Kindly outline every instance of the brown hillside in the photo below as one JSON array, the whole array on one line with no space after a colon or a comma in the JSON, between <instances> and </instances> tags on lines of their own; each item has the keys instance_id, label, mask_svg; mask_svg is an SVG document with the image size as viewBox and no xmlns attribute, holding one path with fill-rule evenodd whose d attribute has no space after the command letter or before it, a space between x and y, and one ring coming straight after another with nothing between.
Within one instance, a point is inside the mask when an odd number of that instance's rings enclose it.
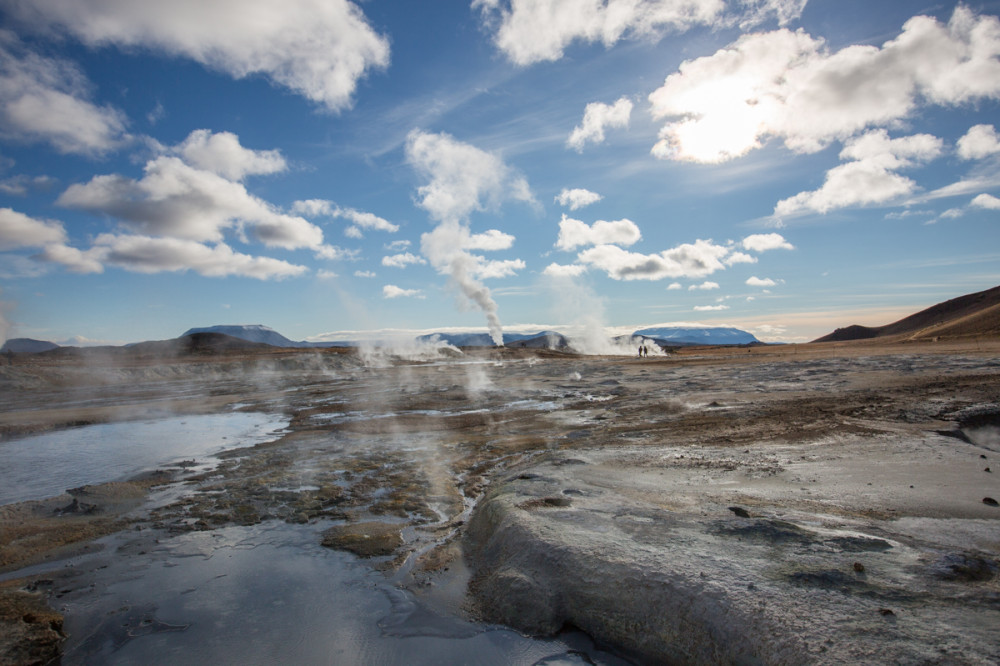
<instances>
[{"instance_id":1,"label":"brown hillside","mask_svg":"<svg viewBox=\"0 0 1000 666\"><path fill-rule=\"evenodd\" d=\"M879 327L867 327L855 325L839 329L813 342L836 342L869 339L890 339L894 341L925 340L940 338L952 339L989 336L1000 336L1000 286L991 289L955 298L930 307L891 324Z\"/></svg>"}]
</instances>

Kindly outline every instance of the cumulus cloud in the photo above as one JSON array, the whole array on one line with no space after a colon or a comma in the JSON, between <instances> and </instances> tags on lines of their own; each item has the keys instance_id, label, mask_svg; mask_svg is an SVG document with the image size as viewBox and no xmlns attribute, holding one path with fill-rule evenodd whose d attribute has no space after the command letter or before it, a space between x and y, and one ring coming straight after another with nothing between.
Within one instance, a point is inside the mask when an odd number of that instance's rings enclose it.
<instances>
[{"instance_id":1,"label":"cumulus cloud","mask_svg":"<svg viewBox=\"0 0 1000 666\"><path fill-rule=\"evenodd\" d=\"M424 297L421 290L417 289L405 289L395 285L389 284L383 286L383 297L387 299L393 299L403 297L411 297L422 298Z\"/></svg>"},{"instance_id":2,"label":"cumulus cloud","mask_svg":"<svg viewBox=\"0 0 1000 666\"><path fill-rule=\"evenodd\" d=\"M474 250L495 251L512 248L515 239L513 235L507 234L495 229L491 229L479 234L470 234L463 244L464 249Z\"/></svg>"},{"instance_id":3,"label":"cumulus cloud","mask_svg":"<svg viewBox=\"0 0 1000 666\"><path fill-rule=\"evenodd\" d=\"M678 282L674 282L669 285L668 284L667 290L680 290L682 289L682 285Z\"/></svg>"},{"instance_id":4,"label":"cumulus cloud","mask_svg":"<svg viewBox=\"0 0 1000 666\"><path fill-rule=\"evenodd\" d=\"M578 260L582 263L605 271L609 277L618 280L656 280L681 277L694 278L704 277L724 268L722 261L729 251L726 247L717 245L708 240L699 239L693 244L683 244L671 249L655 254L645 254L630 252L613 245L601 245L585 250L578 255Z\"/></svg>"},{"instance_id":5,"label":"cumulus cloud","mask_svg":"<svg viewBox=\"0 0 1000 666\"><path fill-rule=\"evenodd\" d=\"M279 279L301 275L307 271L307 267L268 257L256 257L236 252L226 244L220 243L210 246L195 241L176 238L160 238L138 235L100 234L90 249L84 251L64 246L47 246L38 257L43 260L60 264L75 272L100 272L108 265L139 273L181 272L191 270L208 277L242 276L264 280Z\"/></svg>"},{"instance_id":6,"label":"cumulus cloud","mask_svg":"<svg viewBox=\"0 0 1000 666\"><path fill-rule=\"evenodd\" d=\"M376 273L372 271L365 271L359 270L354 272L354 277L367 278L372 278L376 277Z\"/></svg>"},{"instance_id":7,"label":"cumulus cloud","mask_svg":"<svg viewBox=\"0 0 1000 666\"><path fill-rule=\"evenodd\" d=\"M21 41L11 32L0 29L0 136L9 139L48 143L61 153L99 155L118 148L128 140L126 116L120 111L110 106L99 106L91 101L91 85L82 72L71 62L41 56L26 49Z\"/></svg>"},{"instance_id":8,"label":"cumulus cloud","mask_svg":"<svg viewBox=\"0 0 1000 666\"><path fill-rule=\"evenodd\" d=\"M969 160L982 159L993 155L1000 154L1000 139L993 125L981 124L971 127L967 133L958 140L957 147L958 154L962 159Z\"/></svg>"},{"instance_id":9,"label":"cumulus cloud","mask_svg":"<svg viewBox=\"0 0 1000 666\"><path fill-rule=\"evenodd\" d=\"M634 103L623 96L612 105L595 102L587 104L581 124L574 128L567 140L567 146L581 152L587 142L602 143L605 139L604 128L627 128Z\"/></svg>"},{"instance_id":10,"label":"cumulus cloud","mask_svg":"<svg viewBox=\"0 0 1000 666\"><path fill-rule=\"evenodd\" d=\"M769 278L759 278L755 276L751 276L751 277L747 279L745 283L749 286L760 287L768 287L775 286L777 283L773 280Z\"/></svg>"},{"instance_id":11,"label":"cumulus cloud","mask_svg":"<svg viewBox=\"0 0 1000 666\"><path fill-rule=\"evenodd\" d=\"M782 140L791 151L816 152L835 140L843 140L867 128L890 125L910 115L922 101L950 106L1000 96L1000 18L980 15L960 4L946 25L927 15L908 19L898 37L878 46L853 45L831 53L823 41L800 31L782 30L746 35L712 55L683 62L649 98L655 119L668 119L652 152L659 158L712 163L733 159L761 146L770 137Z\"/></svg>"},{"instance_id":12,"label":"cumulus cloud","mask_svg":"<svg viewBox=\"0 0 1000 666\"><path fill-rule=\"evenodd\" d=\"M556 202L563 206L568 206L571 211L590 205L599 201L603 198L600 194L581 188L568 189L564 188L555 198Z\"/></svg>"},{"instance_id":13,"label":"cumulus cloud","mask_svg":"<svg viewBox=\"0 0 1000 666\"><path fill-rule=\"evenodd\" d=\"M633 222L627 219L612 221L596 221L591 227L579 220L572 219L563 214L560 224L560 229L556 247L563 250L571 250L577 247L589 245L602 245L609 244L625 246L632 245L641 239L641 232Z\"/></svg>"},{"instance_id":14,"label":"cumulus cloud","mask_svg":"<svg viewBox=\"0 0 1000 666\"><path fill-rule=\"evenodd\" d=\"M51 244L65 244L67 237L64 227L60 222L52 220L39 220L9 208L0 208L0 250L8 250L31 247L39 247Z\"/></svg>"},{"instance_id":15,"label":"cumulus cloud","mask_svg":"<svg viewBox=\"0 0 1000 666\"><path fill-rule=\"evenodd\" d=\"M345 235L354 238L363 238L362 229L376 230L394 233L399 230L399 226L372 213L347 207L342 207L331 201L320 199L294 201L292 208L293 213L315 217L328 217L345 219L353 223L345 229Z\"/></svg>"},{"instance_id":16,"label":"cumulus cloud","mask_svg":"<svg viewBox=\"0 0 1000 666\"><path fill-rule=\"evenodd\" d=\"M559 278L569 278L576 277L586 272L587 268L585 265L579 264L564 265L556 263L551 263L543 270L543 274L549 276Z\"/></svg>"},{"instance_id":17,"label":"cumulus cloud","mask_svg":"<svg viewBox=\"0 0 1000 666\"><path fill-rule=\"evenodd\" d=\"M1000 210L1000 198L984 193L975 197L970 204L973 207L991 210Z\"/></svg>"},{"instance_id":18,"label":"cumulus cloud","mask_svg":"<svg viewBox=\"0 0 1000 666\"><path fill-rule=\"evenodd\" d=\"M411 253L401 253L396 255L384 256L381 261L382 265L388 267L404 268L408 265L417 264L427 264L426 260Z\"/></svg>"},{"instance_id":19,"label":"cumulus cloud","mask_svg":"<svg viewBox=\"0 0 1000 666\"><path fill-rule=\"evenodd\" d=\"M755 234L745 237L741 243L742 247L749 250L757 252L762 252L775 249L794 249L794 246L787 241L781 234L775 233L769 233L765 234Z\"/></svg>"},{"instance_id":20,"label":"cumulus cloud","mask_svg":"<svg viewBox=\"0 0 1000 666\"><path fill-rule=\"evenodd\" d=\"M713 290L721 288L718 283L710 281L706 281L698 285L690 285L688 289L689 291L698 290Z\"/></svg>"},{"instance_id":21,"label":"cumulus cloud","mask_svg":"<svg viewBox=\"0 0 1000 666\"><path fill-rule=\"evenodd\" d=\"M480 9L485 24L495 31L494 40L497 47L515 64L526 66L537 62L558 60L570 44L576 41L587 43L599 42L608 48L624 38L656 38L668 31L682 31L696 25L710 24L721 15L725 7L723 0L536 0L529 2L518 0L474 0L471 7Z\"/></svg>"},{"instance_id":22,"label":"cumulus cloud","mask_svg":"<svg viewBox=\"0 0 1000 666\"><path fill-rule=\"evenodd\" d=\"M777 217L810 211L822 213L849 206L884 203L913 193L917 187L914 181L898 174L897 170L936 158L942 151L943 141L926 133L891 140L886 131L880 129L848 141L840 154L841 158L849 161L827 172L824 184L820 189L801 193L777 203L774 212Z\"/></svg>"},{"instance_id":23,"label":"cumulus cloud","mask_svg":"<svg viewBox=\"0 0 1000 666\"><path fill-rule=\"evenodd\" d=\"M113 216L125 227L140 234L198 241L222 242L225 230L235 229L242 234L248 231L267 246L289 249L319 247L323 239L322 230L301 217L284 214L273 206L249 193L243 184L231 181L215 173L194 168L177 157L161 156L147 162L141 180L135 180L116 174L95 176L89 182L70 186L57 200L57 205Z\"/></svg>"},{"instance_id":24,"label":"cumulus cloud","mask_svg":"<svg viewBox=\"0 0 1000 666\"><path fill-rule=\"evenodd\" d=\"M232 181L241 181L248 175L269 174L282 172L287 169L287 164L279 150L251 150L242 146L237 135L230 132L213 132L206 129L194 130L181 144L173 148L171 152L177 154L188 164L195 168L214 173Z\"/></svg>"},{"instance_id":25,"label":"cumulus cloud","mask_svg":"<svg viewBox=\"0 0 1000 666\"><path fill-rule=\"evenodd\" d=\"M758 259L755 257L744 252L734 251L725 258L724 262L728 267L739 263L757 263Z\"/></svg>"},{"instance_id":26,"label":"cumulus cloud","mask_svg":"<svg viewBox=\"0 0 1000 666\"><path fill-rule=\"evenodd\" d=\"M269 0L173 0L169 2L136 2L129 0L34 0L7 6L21 20L33 26L50 26L70 34L92 48L110 45L128 48L142 48L190 59L239 79L258 74L334 111L349 106L359 80L371 70L388 66L390 49L388 40L373 30L359 6L347 0L286 0L280 3Z\"/></svg>"},{"instance_id":27,"label":"cumulus cloud","mask_svg":"<svg viewBox=\"0 0 1000 666\"><path fill-rule=\"evenodd\" d=\"M104 248L92 248L88 250L83 250L63 244L46 245L39 254L35 255L34 259L60 265L71 272L82 274L103 273L104 269L103 261L106 253Z\"/></svg>"},{"instance_id":28,"label":"cumulus cloud","mask_svg":"<svg viewBox=\"0 0 1000 666\"><path fill-rule=\"evenodd\" d=\"M729 309L729 306L723 305L714 305L710 306L694 306L693 311L721 311Z\"/></svg>"}]
</instances>

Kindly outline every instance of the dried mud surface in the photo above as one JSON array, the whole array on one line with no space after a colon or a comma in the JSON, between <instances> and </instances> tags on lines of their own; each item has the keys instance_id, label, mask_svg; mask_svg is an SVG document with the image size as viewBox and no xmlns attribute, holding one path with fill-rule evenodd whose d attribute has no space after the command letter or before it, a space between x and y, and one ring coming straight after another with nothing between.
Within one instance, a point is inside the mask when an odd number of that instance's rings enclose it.
<instances>
[{"instance_id":1,"label":"dried mud surface","mask_svg":"<svg viewBox=\"0 0 1000 666\"><path fill-rule=\"evenodd\" d=\"M172 535L278 520L315 527L317 543L355 553L415 592L480 618L531 632L551 634L569 622L635 659L692 663L850 663L868 659L989 663L1000 660L1000 641L988 627L1000 625L1000 510L982 500L1000 497L1000 447L971 440L968 431L1000 425L1000 343L980 342L912 345L816 345L739 349L687 349L665 358L588 357L533 350L484 350L423 361L360 357L352 353L286 352L179 359L17 359L0 370L0 390L9 398L0 412L0 437L7 439L58 428L171 414L245 410L286 414L290 426L271 442L224 453L212 468L176 466L152 471L141 478L86 486L61 497L0 507L0 570L10 578L0 590L0 605L22 603L24 594L79 592L87 576L62 580L43 565L88 549L97 536L125 530L134 532L133 552ZM12 650L59 643L58 633L33 638L9 617L1 635Z\"/></svg>"}]
</instances>

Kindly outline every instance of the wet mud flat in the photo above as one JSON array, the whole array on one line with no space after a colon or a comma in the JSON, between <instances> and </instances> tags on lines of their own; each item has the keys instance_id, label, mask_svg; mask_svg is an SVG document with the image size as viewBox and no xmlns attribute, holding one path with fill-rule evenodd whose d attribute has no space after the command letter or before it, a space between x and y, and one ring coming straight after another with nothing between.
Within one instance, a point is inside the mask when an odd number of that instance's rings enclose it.
<instances>
[{"instance_id":1,"label":"wet mud flat","mask_svg":"<svg viewBox=\"0 0 1000 666\"><path fill-rule=\"evenodd\" d=\"M685 351L663 359L598 358L528 350L445 353L424 360L294 353L253 358L202 359L167 374L153 363L105 372L97 400L71 368L14 366L0 381L21 382L17 405L0 416L7 436L157 410L256 411L283 415L288 425L270 441L222 453L213 465L164 467L139 478L77 488L72 495L0 507L5 603L48 607L56 616L26 610L15 623L23 645L64 651L66 664L111 660L155 644L177 659L213 614L164 598L149 598L114 613L100 603L118 583L108 571L196 570L189 562L221 562L220 549L201 550L195 559L163 555L217 538L295 558L318 579L314 561L342 557L372 573L406 611L378 616L407 636L448 635L438 654L452 650L467 621L497 623L531 635L553 636L568 627L581 629L598 643L520 646L516 663L544 662L550 654L604 664L619 659L681 663L854 663L870 659L909 662L995 663L1000 657L999 508L983 500L1000 498L995 430L1000 423L1000 348L971 345ZM357 642L353 657L312 634L295 639L316 648L298 654L315 663L356 663L373 643ZM290 592L271 599L273 615L254 607L253 627L300 613ZM224 617L240 612L237 600L214 610ZM337 615L312 598L312 613ZM284 640L260 628L263 644ZM191 589L208 590L210 576Z\"/></svg>"}]
</instances>

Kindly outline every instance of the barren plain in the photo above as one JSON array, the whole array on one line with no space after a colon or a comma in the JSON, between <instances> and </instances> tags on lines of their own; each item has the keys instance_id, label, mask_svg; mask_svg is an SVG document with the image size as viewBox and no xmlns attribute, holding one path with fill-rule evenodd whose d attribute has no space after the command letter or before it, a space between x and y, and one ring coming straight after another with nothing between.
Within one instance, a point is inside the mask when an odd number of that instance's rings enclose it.
<instances>
[{"instance_id":1,"label":"barren plain","mask_svg":"<svg viewBox=\"0 0 1000 666\"><path fill-rule=\"evenodd\" d=\"M423 358L345 350L190 353L169 358L128 354L19 355L0 369L0 456L7 461L42 433L203 414L265 414L280 419L271 436L214 455L164 463L125 477L96 478L69 493L0 505L0 661L5 663L175 663L216 661L220 654L262 664L279 655L298 663L362 663L408 655L412 664L467 660L460 641L487 641L472 650L480 663L1000 663L1000 341L829 344L687 349L656 358L597 357L533 349L443 350ZM256 589L257 600L227 598L214 586L238 564L259 580L296 581ZM356 597L337 597L332 569L355 572L345 589L378 586L390 610L363 611ZM392 637L393 648L350 640L330 628L371 613L368 631ZM437 640L423 663L411 648L419 641ZM554 638L519 644L518 635Z\"/></svg>"}]
</instances>

